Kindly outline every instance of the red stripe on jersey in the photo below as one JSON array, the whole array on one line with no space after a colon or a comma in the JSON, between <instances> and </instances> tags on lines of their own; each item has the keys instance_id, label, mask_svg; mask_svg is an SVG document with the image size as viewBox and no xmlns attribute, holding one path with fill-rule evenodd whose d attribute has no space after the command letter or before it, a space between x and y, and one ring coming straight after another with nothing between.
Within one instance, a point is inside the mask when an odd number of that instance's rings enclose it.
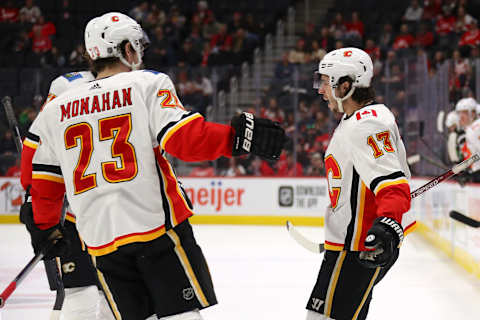
<instances>
[{"instance_id":1,"label":"red stripe on jersey","mask_svg":"<svg viewBox=\"0 0 480 320\"><path fill-rule=\"evenodd\" d=\"M154 151L162 176L164 182L164 186L172 217L172 227L182 222L194 214L192 210L189 208L187 203L180 190L180 187L171 167L167 159L161 155L159 147L154 149Z\"/></svg>"},{"instance_id":2,"label":"red stripe on jersey","mask_svg":"<svg viewBox=\"0 0 480 320\"><path fill-rule=\"evenodd\" d=\"M234 132L233 128L229 126L205 121L203 116L189 122L175 131L165 144L165 150L172 155L184 161L188 161L192 162L199 161L214 160L222 156L231 157Z\"/></svg>"},{"instance_id":3,"label":"red stripe on jersey","mask_svg":"<svg viewBox=\"0 0 480 320\"><path fill-rule=\"evenodd\" d=\"M33 159L36 149L32 148L27 145L24 144L23 147L21 155L21 183L24 189L26 190L28 186L32 185L32 163Z\"/></svg>"},{"instance_id":4,"label":"red stripe on jersey","mask_svg":"<svg viewBox=\"0 0 480 320\"><path fill-rule=\"evenodd\" d=\"M31 191L35 225L36 224L40 229L44 230L54 226L59 223L61 214L65 189L65 185L62 183L54 182L49 180L39 179L32 179L32 186Z\"/></svg>"},{"instance_id":5,"label":"red stripe on jersey","mask_svg":"<svg viewBox=\"0 0 480 320\"><path fill-rule=\"evenodd\" d=\"M357 218L362 220L357 222L357 230L355 230L355 234L353 250L365 251L364 241L367 235L368 231L371 227L373 225L373 221L377 218L377 206L375 196L371 190L367 188L363 182L361 186L362 190L359 207L359 209L357 212Z\"/></svg>"},{"instance_id":6,"label":"red stripe on jersey","mask_svg":"<svg viewBox=\"0 0 480 320\"><path fill-rule=\"evenodd\" d=\"M408 183L402 183L385 187L378 191L376 196L377 212L377 216L383 216L390 217L401 223L403 214L407 212L410 208L411 200L410 192L410 188Z\"/></svg>"}]
</instances>

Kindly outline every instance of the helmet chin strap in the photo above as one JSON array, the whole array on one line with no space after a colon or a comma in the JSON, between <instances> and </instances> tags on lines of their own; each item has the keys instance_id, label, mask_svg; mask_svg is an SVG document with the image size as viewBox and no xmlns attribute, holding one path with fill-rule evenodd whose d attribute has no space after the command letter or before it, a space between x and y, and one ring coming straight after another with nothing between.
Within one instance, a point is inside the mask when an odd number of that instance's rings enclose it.
<instances>
[{"instance_id":1,"label":"helmet chin strap","mask_svg":"<svg viewBox=\"0 0 480 320\"><path fill-rule=\"evenodd\" d=\"M142 59L141 55L137 50L136 55L137 53L137 58L138 62L137 63L133 63L133 61L131 64L120 54L119 58L122 63L126 66L132 69L132 71L138 70L140 67L142 63Z\"/></svg>"},{"instance_id":2,"label":"helmet chin strap","mask_svg":"<svg viewBox=\"0 0 480 320\"><path fill-rule=\"evenodd\" d=\"M337 97L335 93L335 88L331 86L331 90L333 98L336 100L338 108L338 110L340 113L344 113L345 112L343 106L343 101L351 97L355 90L355 87L351 86L351 88L349 92L342 98Z\"/></svg>"}]
</instances>

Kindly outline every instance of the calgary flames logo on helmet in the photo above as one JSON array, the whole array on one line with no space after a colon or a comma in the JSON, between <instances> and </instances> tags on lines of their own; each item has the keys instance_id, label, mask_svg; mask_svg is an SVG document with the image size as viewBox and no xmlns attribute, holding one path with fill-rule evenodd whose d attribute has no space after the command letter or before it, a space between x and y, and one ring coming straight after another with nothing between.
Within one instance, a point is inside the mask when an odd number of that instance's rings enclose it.
<instances>
[{"instance_id":1,"label":"calgary flames logo on helmet","mask_svg":"<svg viewBox=\"0 0 480 320\"><path fill-rule=\"evenodd\" d=\"M346 57L351 57L352 55L352 51L350 50L346 51L344 51L343 56Z\"/></svg>"}]
</instances>

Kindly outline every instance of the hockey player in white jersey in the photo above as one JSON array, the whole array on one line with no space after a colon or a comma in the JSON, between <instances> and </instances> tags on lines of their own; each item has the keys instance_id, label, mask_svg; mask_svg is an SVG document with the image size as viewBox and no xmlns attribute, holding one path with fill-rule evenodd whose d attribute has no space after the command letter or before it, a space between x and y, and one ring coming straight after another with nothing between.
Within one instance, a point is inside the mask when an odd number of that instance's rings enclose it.
<instances>
[{"instance_id":1,"label":"hockey player in white jersey","mask_svg":"<svg viewBox=\"0 0 480 320\"><path fill-rule=\"evenodd\" d=\"M334 133L325 154L325 166L331 203L325 215L325 254L317 280L307 305L307 320L333 319L340 320L366 318L374 286L381 280L397 259L404 235L412 230L415 225L414 218L407 213L410 207L409 170L406 160L406 152L392 113L384 104L372 104L375 98L371 82L373 71L372 61L368 54L358 48L342 48L328 53L320 62L314 86L327 102L330 111L344 114Z\"/></svg>"},{"instance_id":2,"label":"hockey player in white jersey","mask_svg":"<svg viewBox=\"0 0 480 320\"><path fill-rule=\"evenodd\" d=\"M89 251L95 257L101 283L113 306L116 319L144 319L154 313L161 319L201 320L199 310L217 303L208 268L200 248L194 238L188 219L194 213L191 204L165 155L167 153L186 161L213 160L223 155L229 157L251 153L273 160L278 159L285 140L285 134L278 124L246 114L234 117L230 126L206 122L200 114L186 111L177 96L173 84L167 75L149 70L137 70L141 64L143 52L142 29L134 20L120 13L109 13L89 21L85 31L85 45L97 75L95 80L68 91L48 103L32 125L30 133L37 141L37 149L34 156L31 188L34 224L29 230L36 250L42 247L54 230L63 230L58 224L62 199L65 192L76 218L77 228Z\"/></svg>"},{"instance_id":3,"label":"hockey player in white jersey","mask_svg":"<svg viewBox=\"0 0 480 320\"><path fill-rule=\"evenodd\" d=\"M465 136L464 157L467 158L476 153L480 152L480 118L475 120L477 113L477 103L472 97L459 100L456 106L456 110L460 113L460 119L464 119L463 123L465 127ZM471 171L469 176L469 180L476 183L480 183L480 164L474 163L471 168Z\"/></svg>"},{"instance_id":4,"label":"hockey player in white jersey","mask_svg":"<svg viewBox=\"0 0 480 320\"><path fill-rule=\"evenodd\" d=\"M70 242L69 250L59 257L62 274L62 279L65 290L65 299L62 308L62 320L68 320L94 319L105 320L114 319L111 309L99 284L96 269L93 262L84 245L79 237L75 225L75 216L69 207L66 214L64 226ZM22 206L20 219L23 221L28 221L31 214L31 203L28 194L31 186L32 174L32 162L34 154L38 145L36 138L31 136L27 132L27 137L25 138L22 153L22 169L21 181L23 186L27 193L27 200ZM47 98L44 104L46 104L70 89L95 79L95 76L89 71L74 72L67 73L58 77L52 81ZM53 286L51 290L57 290ZM55 281L49 281L51 284Z\"/></svg>"}]
</instances>

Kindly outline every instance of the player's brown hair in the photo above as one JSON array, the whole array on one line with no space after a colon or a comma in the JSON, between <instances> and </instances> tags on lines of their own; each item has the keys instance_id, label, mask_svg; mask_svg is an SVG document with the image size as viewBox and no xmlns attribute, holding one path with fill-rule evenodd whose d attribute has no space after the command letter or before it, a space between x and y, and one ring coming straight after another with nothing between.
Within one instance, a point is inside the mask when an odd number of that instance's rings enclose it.
<instances>
[{"instance_id":1,"label":"player's brown hair","mask_svg":"<svg viewBox=\"0 0 480 320\"><path fill-rule=\"evenodd\" d=\"M369 104L369 103L373 102L376 96L373 86L372 86L365 88L361 88L357 87L351 97L354 101L355 101L360 105L364 106ZM339 78L339 85L345 82L349 82L350 86L352 85L353 81L350 77L346 76Z\"/></svg>"},{"instance_id":2,"label":"player's brown hair","mask_svg":"<svg viewBox=\"0 0 480 320\"><path fill-rule=\"evenodd\" d=\"M111 57L98 59L96 60L92 60L88 54L88 52L85 52L85 56L89 64L90 68L91 71L97 74L109 67L117 63L120 63L120 59L116 57ZM128 42L128 40L124 40L120 45L121 52L122 56L125 56L126 50L126 45Z\"/></svg>"}]
</instances>

